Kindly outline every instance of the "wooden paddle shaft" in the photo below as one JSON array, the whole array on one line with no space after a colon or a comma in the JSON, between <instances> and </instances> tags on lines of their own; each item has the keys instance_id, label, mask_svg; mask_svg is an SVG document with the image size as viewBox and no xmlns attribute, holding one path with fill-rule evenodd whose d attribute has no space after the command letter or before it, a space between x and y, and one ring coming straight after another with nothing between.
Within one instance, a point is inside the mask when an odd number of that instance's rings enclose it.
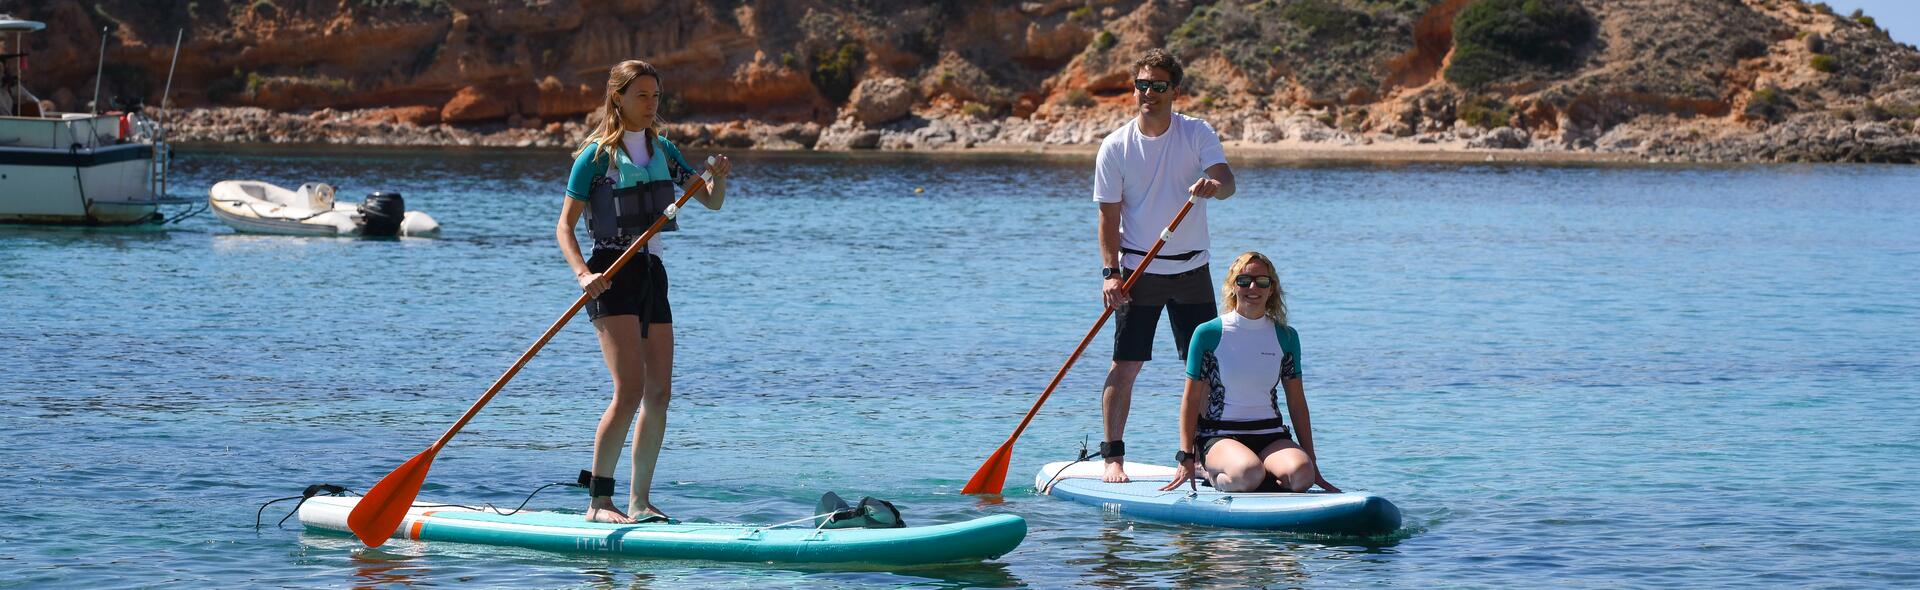
<instances>
[{"instance_id":1,"label":"wooden paddle shaft","mask_svg":"<svg viewBox=\"0 0 1920 590\"><path fill-rule=\"evenodd\" d=\"M1116 309L1107 305L1098 319L1057 373L1009 438L1010 441L1018 437L1084 351ZM1123 293L1130 293L1131 287L1145 274L1145 270L1193 206L1198 197L1190 197L1146 254L1140 264L1122 285L1121 289Z\"/></svg>"},{"instance_id":2,"label":"wooden paddle shaft","mask_svg":"<svg viewBox=\"0 0 1920 590\"><path fill-rule=\"evenodd\" d=\"M1006 468L1003 461L1010 461L1015 440L1027 429L1027 423L1033 423L1033 416L1041 412L1041 407L1068 375L1068 371L1092 342L1092 337L1100 333L1100 327L1106 327L1106 320L1114 314L1114 307L1108 306L1100 312L1100 318L1092 326L1068 359L1054 375L1054 381L1047 382L1039 400L1033 400L1033 409L1027 409L1027 415L1020 418L1020 427L1014 427L1014 434L1008 434L1006 440L994 454L987 457L987 463L983 463L965 488L960 489L961 494L997 494L1004 483ZM1198 200L1198 196L1188 196L1186 203L1162 232L1152 248L1146 249L1146 254L1127 282L1119 284L1120 292L1132 292L1135 281L1140 281L1140 275L1146 275L1146 266L1154 262L1154 256L1160 256L1160 249L1181 225L1181 219L1187 219L1187 213ZM1002 475L984 481L978 478L998 470ZM992 490L985 490L984 486L991 486Z\"/></svg>"},{"instance_id":3,"label":"wooden paddle shaft","mask_svg":"<svg viewBox=\"0 0 1920 590\"><path fill-rule=\"evenodd\" d=\"M534 356L549 342L592 297L583 292L562 315L487 390L430 448L437 449L443 446L479 412L524 366ZM610 279L669 221L677 214L679 208L683 206L699 191L708 187L707 174L695 178L687 190L670 208L667 214L660 217L611 264L601 275L603 279ZM710 157L707 164L712 165L713 161Z\"/></svg>"}]
</instances>

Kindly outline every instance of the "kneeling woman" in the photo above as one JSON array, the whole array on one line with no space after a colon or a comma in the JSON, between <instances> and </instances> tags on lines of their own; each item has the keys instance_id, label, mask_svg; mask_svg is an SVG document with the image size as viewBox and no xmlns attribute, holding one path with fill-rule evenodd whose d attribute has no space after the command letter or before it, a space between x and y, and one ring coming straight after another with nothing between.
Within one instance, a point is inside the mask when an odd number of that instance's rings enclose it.
<instances>
[{"instance_id":1,"label":"kneeling woman","mask_svg":"<svg viewBox=\"0 0 1920 590\"><path fill-rule=\"evenodd\" d=\"M1186 387L1181 406L1179 464L1175 478L1163 489L1172 490L1194 477L1207 477L1216 489L1228 492L1258 491L1269 480L1276 482L1278 491L1303 492L1316 484L1331 492L1340 491L1319 476L1299 365L1299 338L1294 329L1287 325L1283 293L1271 261L1255 251L1240 255L1230 267L1222 292L1227 313L1196 328L1189 347ZM1279 411L1278 392L1285 388L1286 406L1299 440L1297 445Z\"/></svg>"},{"instance_id":2,"label":"kneeling woman","mask_svg":"<svg viewBox=\"0 0 1920 590\"><path fill-rule=\"evenodd\" d=\"M659 136L655 128L662 87L659 73L647 62L630 59L611 68L600 124L576 153L556 231L559 246L579 285L593 299L586 305L614 383L613 400L600 418L596 432L592 469L583 475L593 494L586 518L595 522L634 523L638 514L642 520L664 520L667 516L649 503L650 486L664 436L673 360L673 333L666 272L660 257L662 239L656 234L611 280L601 274L679 197L677 189L696 175L674 144ZM614 507L612 473L616 469L623 439L638 411L640 426L634 431L630 499L625 513ZM724 156L715 156L711 188L695 196L707 209L721 209L730 165ZM583 259L575 234L576 224L586 215L593 244L591 259Z\"/></svg>"}]
</instances>

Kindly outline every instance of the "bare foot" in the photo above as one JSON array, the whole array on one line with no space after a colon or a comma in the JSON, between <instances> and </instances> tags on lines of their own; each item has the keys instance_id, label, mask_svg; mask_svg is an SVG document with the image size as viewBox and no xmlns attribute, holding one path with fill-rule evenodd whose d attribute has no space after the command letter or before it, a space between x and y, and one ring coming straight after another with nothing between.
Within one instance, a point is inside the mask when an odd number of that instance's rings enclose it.
<instances>
[{"instance_id":1,"label":"bare foot","mask_svg":"<svg viewBox=\"0 0 1920 590\"><path fill-rule=\"evenodd\" d=\"M586 520L589 522L619 524L632 524L637 521L614 507L610 497L605 498L594 498L586 514Z\"/></svg>"},{"instance_id":2,"label":"bare foot","mask_svg":"<svg viewBox=\"0 0 1920 590\"><path fill-rule=\"evenodd\" d=\"M634 522L656 521L661 522L669 521L670 517L656 507L649 503L644 509L635 510L630 503L628 511L640 515L639 519Z\"/></svg>"},{"instance_id":3,"label":"bare foot","mask_svg":"<svg viewBox=\"0 0 1920 590\"><path fill-rule=\"evenodd\" d=\"M1103 481L1109 483L1125 483L1130 482L1130 478L1125 474L1122 463L1117 461L1106 463Z\"/></svg>"}]
</instances>

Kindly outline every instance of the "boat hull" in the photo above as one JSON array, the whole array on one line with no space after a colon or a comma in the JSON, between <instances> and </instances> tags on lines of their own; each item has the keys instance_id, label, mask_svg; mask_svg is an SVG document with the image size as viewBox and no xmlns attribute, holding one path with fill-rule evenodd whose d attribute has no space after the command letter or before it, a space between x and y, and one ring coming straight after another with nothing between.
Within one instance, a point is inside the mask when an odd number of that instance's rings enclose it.
<instances>
[{"instance_id":1,"label":"boat hull","mask_svg":"<svg viewBox=\"0 0 1920 590\"><path fill-rule=\"evenodd\" d=\"M69 152L13 147L0 147L0 223L79 225L124 225L154 221L159 202L152 185L153 146L144 144L122 144Z\"/></svg>"}]
</instances>

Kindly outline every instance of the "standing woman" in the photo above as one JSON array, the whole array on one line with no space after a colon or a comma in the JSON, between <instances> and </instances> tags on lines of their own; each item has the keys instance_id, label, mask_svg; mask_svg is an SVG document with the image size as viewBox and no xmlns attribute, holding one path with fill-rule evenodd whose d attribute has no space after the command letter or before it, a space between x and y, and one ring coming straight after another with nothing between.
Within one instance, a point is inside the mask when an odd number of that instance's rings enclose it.
<instances>
[{"instance_id":1,"label":"standing woman","mask_svg":"<svg viewBox=\"0 0 1920 590\"><path fill-rule=\"evenodd\" d=\"M1287 324L1284 294L1270 259L1256 252L1246 252L1233 261L1222 288L1226 313L1196 328L1187 357L1187 382L1179 416L1180 449L1176 454L1177 474L1162 490L1172 490L1195 476L1207 477L1216 489L1226 492L1252 492L1272 479L1282 491L1304 492L1316 484L1330 492L1340 491L1319 475L1299 363L1300 349L1298 333ZM1287 415L1292 419L1292 431L1281 416L1277 392L1285 389Z\"/></svg>"},{"instance_id":2,"label":"standing woman","mask_svg":"<svg viewBox=\"0 0 1920 590\"><path fill-rule=\"evenodd\" d=\"M673 341L667 274L660 256L663 241L658 233L611 280L601 275L678 197L678 189L696 176L675 145L658 134L658 112L663 86L657 69L642 60L627 60L611 68L600 123L576 153L556 231L557 242L581 289L593 298L586 305L614 383L613 399L597 424L591 472L581 473L593 496L585 519L596 522L625 523L665 520L667 516L649 502L650 487L664 435L672 375ZM614 506L612 473L616 469L623 439L638 411L640 425L634 432L630 499L625 513ZM714 156L711 187L695 196L708 209L721 209L730 165L725 156ZM584 214L594 243L591 258L582 257L574 229ZM661 231L673 231L675 224L670 219Z\"/></svg>"}]
</instances>

